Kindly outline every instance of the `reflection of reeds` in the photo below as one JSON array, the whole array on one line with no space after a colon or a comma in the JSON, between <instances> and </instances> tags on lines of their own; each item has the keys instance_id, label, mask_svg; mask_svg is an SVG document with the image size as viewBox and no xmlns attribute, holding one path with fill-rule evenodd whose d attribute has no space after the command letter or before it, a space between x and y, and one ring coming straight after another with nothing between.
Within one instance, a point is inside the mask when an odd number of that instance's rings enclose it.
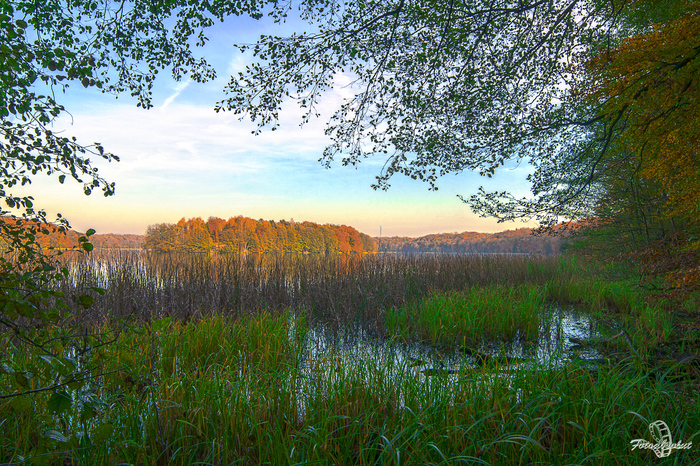
<instances>
[{"instance_id":1,"label":"reflection of reeds","mask_svg":"<svg viewBox=\"0 0 700 466\"><path fill-rule=\"evenodd\" d=\"M97 283L108 290L88 312L71 309L71 315L78 315L82 321L98 322L110 316L115 317L133 316L143 319L167 315L182 319L203 315L218 314L235 317L262 310L275 311L286 309L305 310L311 319L320 320L339 326L359 320L371 326L378 326L382 320L382 310L403 306L441 291L465 290L475 286L493 285L542 284L558 275L570 273L555 259L548 257L442 255L404 256L390 255L334 256L271 255L267 256L123 254L115 256L75 260L72 264L72 279L64 283L67 292Z\"/></svg>"}]
</instances>

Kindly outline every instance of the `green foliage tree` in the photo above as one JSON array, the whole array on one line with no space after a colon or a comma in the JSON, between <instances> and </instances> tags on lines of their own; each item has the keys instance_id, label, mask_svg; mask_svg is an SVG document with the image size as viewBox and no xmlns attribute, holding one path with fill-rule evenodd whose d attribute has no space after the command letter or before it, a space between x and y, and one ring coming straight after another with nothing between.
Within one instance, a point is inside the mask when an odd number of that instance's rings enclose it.
<instances>
[{"instance_id":1,"label":"green foliage tree","mask_svg":"<svg viewBox=\"0 0 700 466\"><path fill-rule=\"evenodd\" d=\"M343 165L353 165L371 156L386 159L374 188L387 188L392 175L401 174L427 182L435 190L439 176L470 170L489 177L503 164L530 163L535 169L528 179L532 183L533 198L516 200L505 193L485 193L465 199L477 212L506 219L535 217L549 223L562 216L589 215L587 200L595 195L597 156L610 146L604 124L590 107L569 96L577 80L576 57L585 56L603 43L619 42L624 15L631 3L594 0L436 0L349 1L341 4L331 0L300 1L303 18L312 23L312 31L287 37L263 36L255 44L239 46L241 51L250 51L259 60L230 80L227 97L216 108L232 110L259 123L261 128L274 123L284 99L294 99L305 112L303 122L317 114L318 102L340 72L352 77L355 94L337 110L326 129L332 140L321 159L327 166L339 156Z\"/></svg>"},{"instance_id":2,"label":"green foliage tree","mask_svg":"<svg viewBox=\"0 0 700 466\"><path fill-rule=\"evenodd\" d=\"M517 198L507 191L489 192L483 189L462 199L477 213L502 220L535 219L546 228L560 221L605 216L607 225L633 233L638 247L656 240L668 245L669 230L677 236L672 256L700 256L699 219L697 70L700 54L697 0L453 0L359 0L340 3L330 0L299 1L302 17L312 25L311 31L286 37L262 36L255 44L239 46L258 60L232 78L227 88L228 95L216 108L231 110L258 123L260 128L274 126L284 100L295 100L304 111L303 122L318 114L318 105L326 89L334 86L339 73L351 78L353 95L335 111L326 129L331 141L320 160L328 167L338 157L343 165L354 165L369 157L382 157L384 164L373 187L386 189L393 174L401 174L424 181L436 190L439 176L470 170L491 178L504 165L530 164L531 196ZM697 261L685 261L682 283L697 283L700 272ZM623 202L610 202L623 193L628 196Z\"/></svg>"},{"instance_id":3,"label":"green foliage tree","mask_svg":"<svg viewBox=\"0 0 700 466\"><path fill-rule=\"evenodd\" d=\"M106 93L130 93L141 107L150 108L152 82L161 69L169 68L176 81L187 76L196 81L206 81L216 75L205 60L195 58L192 48L206 43L205 29L228 15L248 14L259 18L261 2L254 1L205 3L180 1L157 2L137 0L133 2L112 2L100 0L31 2L10 0L0 2L0 200L0 235L4 249L0 261L0 320L3 349L0 353L0 376L9 378L17 389L13 393L0 393L1 410L19 413L34 409L32 395L49 393L48 405L53 414L90 417L95 408L87 382L91 367L77 360L93 346L108 343L98 335L74 328L56 335L58 321L73 299L78 306L89 307L93 299L92 293L69 298L56 291L56 282L64 279L69 272L36 239L50 232L46 213L35 205L32 196L13 194L15 187L28 185L41 173L55 177L60 184L71 179L81 185L86 195L98 189L106 196L114 195L115 185L102 177L92 159L117 161L118 157L108 152L98 143L89 144L53 132L51 123L67 111L58 99L72 85L98 89ZM47 414L47 427L34 452L19 452L10 463L21 458L37 464L48 459L47 448L71 448L88 438L95 440L109 434L109 426L103 426L80 438L78 432L62 432L52 427L54 419ZM42 356L34 367L18 367L12 357L12 351L21 351L28 344ZM91 230L79 238L79 245L88 252L93 248L87 239L95 232ZM59 229L69 228L68 222L59 215L56 222ZM103 291L94 287L93 294Z\"/></svg>"},{"instance_id":4,"label":"green foliage tree","mask_svg":"<svg viewBox=\"0 0 700 466\"><path fill-rule=\"evenodd\" d=\"M326 130L332 141L321 159L327 167L338 157L343 165L353 165L373 156L385 159L374 188L386 189L395 173L426 181L435 190L439 176L470 170L491 178L500 166L528 163L534 168L528 177L533 195L517 199L507 192L479 192L463 198L476 212L506 220L535 218L547 226L562 218L584 218L594 214L596 204L604 193L605 178L617 165L607 158L626 136L625 125L634 109L646 105L626 99L624 89L609 88L622 97L619 108L589 99L585 88L594 75L589 64L593 59L622 45L625 38L647 34L651 21L668 21L697 11L697 2L687 0L624 0L617 2L598 0L424 0L358 1L309 0L298 2L302 15L312 26L311 31L285 37L263 36L253 45L241 45L239 50L251 52L258 60L231 80L226 90L229 95L216 108L231 110L258 123L261 127L274 126L284 100L295 100L304 111L303 123L313 117L325 90L334 86L336 77L342 72L351 78L354 94L333 115ZM669 87L670 101L688 92L678 80L678 88ZM692 34L685 34L688 53L679 62L693 54ZM640 73L652 66L638 59ZM610 75L604 82L626 82ZM624 115L618 112L623 105L628 105ZM691 73L694 68L688 65L683 71Z\"/></svg>"}]
</instances>

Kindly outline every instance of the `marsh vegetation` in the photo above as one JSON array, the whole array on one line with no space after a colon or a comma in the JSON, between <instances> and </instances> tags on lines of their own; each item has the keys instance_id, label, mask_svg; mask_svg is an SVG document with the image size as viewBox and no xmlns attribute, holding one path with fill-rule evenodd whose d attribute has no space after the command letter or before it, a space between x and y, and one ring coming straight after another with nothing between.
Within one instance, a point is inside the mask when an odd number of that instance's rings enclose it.
<instances>
[{"instance_id":1,"label":"marsh vegetation","mask_svg":"<svg viewBox=\"0 0 700 466\"><path fill-rule=\"evenodd\" d=\"M88 352L75 345L59 349L85 371L86 379L72 381L75 391L41 391L30 397L2 399L0 458L3 463L86 464L605 464L645 464L656 459L652 450L631 450L630 440L648 437L648 424L662 418L678 443L695 440L700 412L693 400L697 370L693 361L677 361L677 352L691 351L697 337L673 326L671 306L665 301L648 302L626 282L605 280L599 271L567 258L508 255L417 255L318 256L162 255L141 253L82 257L71 260L64 293L91 292L90 285L106 286L87 310L78 302L63 311L63 325L72 328L79 322L93 346ZM53 361L38 347L27 346L7 332L0 335L2 346L18 364L38 372ZM696 457L692 450L673 450L672 459L684 464ZM15 380L7 374L0 376L4 394L12 392ZM565 321L584 330L575 338L563 330ZM63 341L57 333L43 338L54 349ZM55 393L67 396L61 405Z\"/></svg>"}]
</instances>

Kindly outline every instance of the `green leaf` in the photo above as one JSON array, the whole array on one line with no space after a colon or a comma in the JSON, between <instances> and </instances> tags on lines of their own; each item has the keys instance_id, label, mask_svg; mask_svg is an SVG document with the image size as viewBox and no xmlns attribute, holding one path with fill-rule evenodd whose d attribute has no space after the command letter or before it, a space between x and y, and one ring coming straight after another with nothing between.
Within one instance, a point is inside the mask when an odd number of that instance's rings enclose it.
<instances>
[{"instance_id":1,"label":"green leaf","mask_svg":"<svg viewBox=\"0 0 700 466\"><path fill-rule=\"evenodd\" d=\"M64 349L64 347L60 340L56 340L53 344L53 349L56 354L60 354L63 353Z\"/></svg>"},{"instance_id":2,"label":"green leaf","mask_svg":"<svg viewBox=\"0 0 700 466\"><path fill-rule=\"evenodd\" d=\"M92 244L86 242L81 245L82 249L87 252L91 252L93 249L94 248Z\"/></svg>"},{"instance_id":3,"label":"green leaf","mask_svg":"<svg viewBox=\"0 0 700 466\"><path fill-rule=\"evenodd\" d=\"M101 296L103 296L106 292L107 291L103 288L97 287L89 287L89 289L97 293Z\"/></svg>"},{"instance_id":4,"label":"green leaf","mask_svg":"<svg viewBox=\"0 0 700 466\"><path fill-rule=\"evenodd\" d=\"M52 265L46 262L42 264L42 270L46 272L56 270L56 268Z\"/></svg>"},{"instance_id":5,"label":"green leaf","mask_svg":"<svg viewBox=\"0 0 700 466\"><path fill-rule=\"evenodd\" d=\"M33 406L32 402L30 398L26 396L17 396L11 401L10 405L12 409L18 412L27 412L32 410Z\"/></svg>"},{"instance_id":6,"label":"green leaf","mask_svg":"<svg viewBox=\"0 0 700 466\"><path fill-rule=\"evenodd\" d=\"M72 373L77 369L78 365L77 360L73 358L69 357L61 357L56 359L60 362L61 362L66 369L68 374Z\"/></svg>"},{"instance_id":7,"label":"green leaf","mask_svg":"<svg viewBox=\"0 0 700 466\"><path fill-rule=\"evenodd\" d=\"M85 381L81 380L82 381L72 381L67 384L68 387L72 390L78 390L84 387L85 385Z\"/></svg>"},{"instance_id":8,"label":"green leaf","mask_svg":"<svg viewBox=\"0 0 700 466\"><path fill-rule=\"evenodd\" d=\"M58 322L59 319L60 321L60 315L58 310L54 308L45 313L44 316L47 321L52 322Z\"/></svg>"},{"instance_id":9,"label":"green leaf","mask_svg":"<svg viewBox=\"0 0 700 466\"><path fill-rule=\"evenodd\" d=\"M74 372L77 367L77 362L72 358L54 357L45 355L41 355L41 359L48 363L57 373L64 377L68 377Z\"/></svg>"},{"instance_id":10,"label":"green leaf","mask_svg":"<svg viewBox=\"0 0 700 466\"><path fill-rule=\"evenodd\" d=\"M105 423L94 430L91 436L92 441L95 443L100 443L108 439L113 435L114 431L114 426L110 423Z\"/></svg>"},{"instance_id":11,"label":"green leaf","mask_svg":"<svg viewBox=\"0 0 700 466\"><path fill-rule=\"evenodd\" d=\"M80 416L83 421L87 420L95 416L96 412L94 405L90 402L88 401L83 403L83 408L81 413Z\"/></svg>"},{"instance_id":12,"label":"green leaf","mask_svg":"<svg viewBox=\"0 0 700 466\"><path fill-rule=\"evenodd\" d=\"M47 406L50 411L54 413L60 413L65 411L69 409L72 405L72 401L70 397L66 392L62 391L57 391L52 395L48 401Z\"/></svg>"},{"instance_id":13,"label":"green leaf","mask_svg":"<svg viewBox=\"0 0 700 466\"><path fill-rule=\"evenodd\" d=\"M43 445L40 445L32 449L29 453L27 461L28 462L33 465L42 466L47 465L51 463L52 456L48 452L47 448Z\"/></svg>"},{"instance_id":14,"label":"green leaf","mask_svg":"<svg viewBox=\"0 0 700 466\"><path fill-rule=\"evenodd\" d=\"M93 235L97 232L92 228L88 230L85 234L88 237Z\"/></svg>"},{"instance_id":15,"label":"green leaf","mask_svg":"<svg viewBox=\"0 0 700 466\"><path fill-rule=\"evenodd\" d=\"M86 309L90 307L94 302L94 298L93 297L89 295L83 294L78 297L78 299L81 305Z\"/></svg>"},{"instance_id":16,"label":"green leaf","mask_svg":"<svg viewBox=\"0 0 700 466\"><path fill-rule=\"evenodd\" d=\"M30 389L29 378L25 372L19 372L15 374L15 380L18 385L25 389Z\"/></svg>"}]
</instances>

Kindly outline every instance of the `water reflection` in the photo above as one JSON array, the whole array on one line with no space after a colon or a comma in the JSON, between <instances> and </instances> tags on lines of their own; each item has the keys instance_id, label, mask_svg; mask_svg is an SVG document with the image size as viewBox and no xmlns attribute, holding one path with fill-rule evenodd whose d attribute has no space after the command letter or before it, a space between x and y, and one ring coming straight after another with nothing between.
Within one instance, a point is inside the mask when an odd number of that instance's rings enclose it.
<instances>
[{"instance_id":1,"label":"water reflection","mask_svg":"<svg viewBox=\"0 0 700 466\"><path fill-rule=\"evenodd\" d=\"M476 348L439 346L418 342L407 342L377 337L363 330L334 332L319 327L308 331L304 348L300 357L296 384L299 401L321 384L331 385L341 383L350 373L375 374L380 374L384 380L400 382L405 377L413 377L419 383L463 383L469 379L471 384L478 378L478 386L487 388L494 377L508 376L516 371L529 371L560 366L573 358L592 360L602 357L594 346L580 344L602 337L598 327L588 314L571 307L558 306L543 312L537 341L530 341L517 337L511 341L484 341Z\"/></svg>"}]
</instances>

